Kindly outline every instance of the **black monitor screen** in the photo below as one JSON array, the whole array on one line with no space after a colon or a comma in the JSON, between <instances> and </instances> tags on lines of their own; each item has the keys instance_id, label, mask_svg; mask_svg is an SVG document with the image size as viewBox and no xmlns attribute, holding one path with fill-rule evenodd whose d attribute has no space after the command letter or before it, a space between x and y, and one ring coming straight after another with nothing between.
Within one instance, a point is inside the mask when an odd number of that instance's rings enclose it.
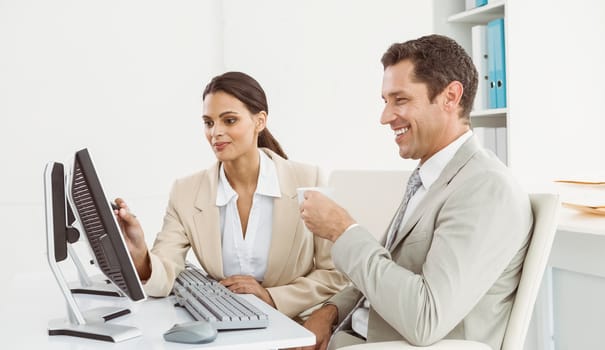
<instances>
[{"instance_id":1,"label":"black monitor screen","mask_svg":"<svg viewBox=\"0 0 605 350\"><path fill-rule=\"evenodd\" d=\"M137 273L125 244L123 236L110 204L105 195L88 150L84 149L76 152L71 177L71 189L70 194L75 213L81 224L97 263L99 267L106 276L131 299L135 301L145 299L145 295Z\"/></svg>"}]
</instances>

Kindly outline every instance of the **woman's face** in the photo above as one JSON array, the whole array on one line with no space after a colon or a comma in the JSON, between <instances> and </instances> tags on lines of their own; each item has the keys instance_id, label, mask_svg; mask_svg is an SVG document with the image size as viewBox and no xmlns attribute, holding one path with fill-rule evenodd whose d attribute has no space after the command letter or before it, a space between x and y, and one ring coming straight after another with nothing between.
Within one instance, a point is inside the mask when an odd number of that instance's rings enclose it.
<instances>
[{"instance_id":1,"label":"woman's face","mask_svg":"<svg viewBox=\"0 0 605 350\"><path fill-rule=\"evenodd\" d=\"M252 114L241 101L231 95L221 91L207 94L203 102L203 122L205 126L205 135L215 154L218 160L222 162L234 160L247 154L254 154L257 150L257 144L258 134L264 129L266 120L266 113L262 111L256 114Z\"/></svg>"}]
</instances>

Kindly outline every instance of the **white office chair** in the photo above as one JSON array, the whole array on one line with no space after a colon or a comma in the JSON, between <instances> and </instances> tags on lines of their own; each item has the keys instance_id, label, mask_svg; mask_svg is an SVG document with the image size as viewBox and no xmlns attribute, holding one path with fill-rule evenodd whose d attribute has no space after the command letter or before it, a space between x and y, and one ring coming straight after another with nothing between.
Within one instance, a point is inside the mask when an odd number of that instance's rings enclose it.
<instances>
[{"instance_id":1,"label":"white office chair","mask_svg":"<svg viewBox=\"0 0 605 350\"><path fill-rule=\"evenodd\" d=\"M560 205L558 194L531 194L530 198L534 219L533 236L523 265L522 275L511 313L508 325L505 333L502 350L519 350L523 348L533 309L549 256L556 230ZM414 349L435 350L497 350L478 342L462 340L443 340L427 347L419 347L411 345L404 341L392 341L356 345L339 348L343 350L389 350Z\"/></svg>"}]
</instances>

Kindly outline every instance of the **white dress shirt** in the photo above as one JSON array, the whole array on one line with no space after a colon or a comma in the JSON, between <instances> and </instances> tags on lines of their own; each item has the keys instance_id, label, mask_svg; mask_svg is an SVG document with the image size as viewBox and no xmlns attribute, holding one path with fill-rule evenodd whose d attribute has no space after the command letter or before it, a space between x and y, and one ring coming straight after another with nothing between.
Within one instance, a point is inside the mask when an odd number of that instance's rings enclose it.
<instances>
[{"instance_id":1,"label":"white dress shirt","mask_svg":"<svg viewBox=\"0 0 605 350\"><path fill-rule=\"evenodd\" d=\"M216 204L219 208L222 245L223 272L226 277L238 274L253 276L257 281L262 282L266 271L272 233L273 213L273 199L281 197L279 181L274 163L265 153L259 150L260 164L259 176L250 211L245 237L242 231L241 221L237 207L238 195L228 182L222 164L220 168Z\"/></svg>"},{"instance_id":2,"label":"white dress shirt","mask_svg":"<svg viewBox=\"0 0 605 350\"><path fill-rule=\"evenodd\" d=\"M399 227L398 231L402 229L411 215L425 196L428 190L441 174L446 165L450 162L463 143L469 139L472 135L472 131L469 130L454 141L427 160L424 164L420 165L419 172L422 184L408 202L404 215ZM352 319L352 327L355 332L367 339L369 308L369 301L365 300L363 306L353 312Z\"/></svg>"}]
</instances>

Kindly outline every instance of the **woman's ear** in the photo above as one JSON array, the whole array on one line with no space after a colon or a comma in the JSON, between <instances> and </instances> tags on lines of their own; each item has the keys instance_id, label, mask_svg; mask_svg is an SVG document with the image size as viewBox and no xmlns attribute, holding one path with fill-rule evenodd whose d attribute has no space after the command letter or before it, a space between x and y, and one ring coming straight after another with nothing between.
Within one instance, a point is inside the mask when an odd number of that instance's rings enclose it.
<instances>
[{"instance_id":1,"label":"woman's ear","mask_svg":"<svg viewBox=\"0 0 605 350\"><path fill-rule=\"evenodd\" d=\"M266 128L267 113L265 111L261 111L255 115L255 128L257 133L259 133Z\"/></svg>"}]
</instances>

